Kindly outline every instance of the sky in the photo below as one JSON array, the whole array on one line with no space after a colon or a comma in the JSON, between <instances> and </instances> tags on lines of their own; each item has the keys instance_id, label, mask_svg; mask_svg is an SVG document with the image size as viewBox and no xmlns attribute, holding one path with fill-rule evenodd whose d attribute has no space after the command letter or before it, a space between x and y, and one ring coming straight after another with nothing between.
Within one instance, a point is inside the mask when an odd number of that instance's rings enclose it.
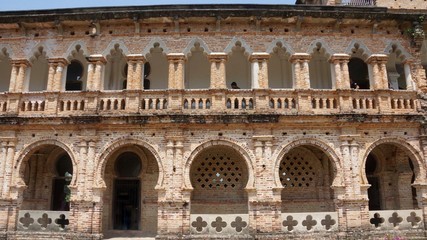
<instances>
[{"instance_id":1,"label":"sky","mask_svg":"<svg viewBox=\"0 0 427 240\"><path fill-rule=\"evenodd\" d=\"M21 10L51 9L66 8L92 7L111 6L132 6L155 5L161 5L192 4L266 4L294 4L296 0L1 0L0 11Z\"/></svg>"}]
</instances>

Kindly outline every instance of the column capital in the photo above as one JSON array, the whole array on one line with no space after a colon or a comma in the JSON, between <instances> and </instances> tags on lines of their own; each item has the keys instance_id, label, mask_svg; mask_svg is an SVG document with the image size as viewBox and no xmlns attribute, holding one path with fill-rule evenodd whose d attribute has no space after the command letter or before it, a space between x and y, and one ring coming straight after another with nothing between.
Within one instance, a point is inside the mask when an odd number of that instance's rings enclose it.
<instances>
[{"instance_id":1,"label":"column capital","mask_svg":"<svg viewBox=\"0 0 427 240\"><path fill-rule=\"evenodd\" d=\"M184 61L185 59L185 54L181 53L171 53L167 54L167 57L168 61L178 62L180 61Z\"/></svg>"},{"instance_id":2,"label":"column capital","mask_svg":"<svg viewBox=\"0 0 427 240\"><path fill-rule=\"evenodd\" d=\"M11 59L10 61L12 65L24 65L28 67L29 66L31 66L31 63L26 59Z\"/></svg>"},{"instance_id":3,"label":"column capital","mask_svg":"<svg viewBox=\"0 0 427 240\"><path fill-rule=\"evenodd\" d=\"M388 59L388 56L384 54L373 54L365 61L369 64L374 63L386 63Z\"/></svg>"},{"instance_id":4,"label":"column capital","mask_svg":"<svg viewBox=\"0 0 427 240\"><path fill-rule=\"evenodd\" d=\"M226 61L228 58L228 54L224 52L214 52L209 54L208 55L208 60L211 62L217 62Z\"/></svg>"},{"instance_id":5,"label":"column capital","mask_svg":"<svg viewBox=\"0 0 427 240\"><path fill-rule=\"evenodd\" d=\"M67 59L63 58L49 58L48 61L49 64L53 64L56 65L60 64L67 65L69 64L69 61Z\"/></svg>"},{"instance_id":6,"label":"column capital","mask_svg":"<svg viewBox=\"0 0 427 240\"><path fill-rule=\"evenodd\" d=\"M336 62L348 62L350 60L351 56L347 54L334 54L330 57L329 62L333 63Z\"/></svg>"},{"instance_id":7,"label":"column capital","mask_svg":"<svg viewBox=\"0 0 427 240\"><path fill-rule=\"evenodd\" d=\"M249 60L250 62L259 61L259 62L262 61L268 60L270 58L270 54L265 52L255 52L250 55Z\"/></svg>"},{"instance_id":8,"label":"column capital","mask_svg":"<svg viewBox=\"0 0 427 240\"><path fill-rule=\"evenodd\" d=\"M144 55L140 54L130 54L126 56L127 61L130 62L146 62L146 59Z\"/></svg>"},{"instance_id":9,"label":"column capital","mask_svg":"<svg viewBox=\"0 0 427 240\"><path fill-rule=\"evenodd\" d=\"M87 58L89 62L94 63L101 63L105 64L107 62L106 59L103 55L98 54L96 55L91 55Z\"/></svg>"},{"instance_id":10,"label":"column capital","mask_svg":"<svg viewBox=\"0 0 427 240\"><path fill-rule=\"evenodd\" d=\"M290 56L289 61L293 63L300 62L309 61L311 59L311 55L306 53L294 53L294 54Z\"/></svg>"}]
</instances>

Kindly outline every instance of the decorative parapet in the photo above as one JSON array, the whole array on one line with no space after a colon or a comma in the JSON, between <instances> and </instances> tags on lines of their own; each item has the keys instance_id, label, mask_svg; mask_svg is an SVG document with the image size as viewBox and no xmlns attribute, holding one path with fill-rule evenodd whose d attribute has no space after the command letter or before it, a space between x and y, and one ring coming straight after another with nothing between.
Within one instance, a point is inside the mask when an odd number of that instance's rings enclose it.
<instances>
[{"instance_id":1,"label":"decorative parapet","mask_svg":"<svg viewBox=\"0 0 427 240\"><path fill-rule=\"evenodd\" d=\"M309 213L282 213L282 231L288 233L292 233L296 232L300 233L307 232L327 232L338 231L338 212L311 212Z\"/></svg>"},{"instance_id":2,"label":"decorative parapet","mask_svg":"<svg viewBox=\"0 0 427 240\"><path fill-rule=\"evenodd\" d=\"M372 229L377 230L394 230L419 229L423 229L423 214L421 209L417 210L394 210L372 211L369 212L370 222Z\"/></svg>"},{"instance_id":3,"label":"decorative parapet","mask_svg":"<svg viewBox=\"0 0 427 240\"><path fill-rule=\"evenodd\" d=\"M69 211L52 211L24 210L20 210L18 215L17 228L18 231L23 231L46 232L64 232L69 230Z\"/></svg>"},{"instance_id":4,"label":"decorative parapet","mask_svg":"<svg viewBox=\"0 0 427 240\"><path fill-rule=\"evenodd\" d=\"M190 231L192 235L208 235L211 237L214 235L225 235L229 236L242 235L249 235L249 214L195 214L191 214L190 219Z\"/></svg>"}]
</instances>

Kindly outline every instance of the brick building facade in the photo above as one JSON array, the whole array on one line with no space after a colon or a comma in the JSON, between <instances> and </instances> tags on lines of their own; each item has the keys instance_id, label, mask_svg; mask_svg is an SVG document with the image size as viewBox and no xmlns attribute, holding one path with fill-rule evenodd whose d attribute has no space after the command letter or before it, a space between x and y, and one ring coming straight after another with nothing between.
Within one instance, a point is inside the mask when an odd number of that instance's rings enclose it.
<instances>
[{"instance_id":1,"label":"brick building facade","mask_svg":"<svg viewBox=\"0 0 427 240\"><path fill-rule=\"evenodd\" d=\"M0 14L0 187L0 239L97 239L121 237L172 239L240 238L245 239L380 239L399 236L409 239L426 239L427 181L426 175L427 135L425 122L427 47L424 34L427 7L425 1L329 1L298 1L298 5L224 5L123 7L5 12Z\"/></svg>"}]
</instances>

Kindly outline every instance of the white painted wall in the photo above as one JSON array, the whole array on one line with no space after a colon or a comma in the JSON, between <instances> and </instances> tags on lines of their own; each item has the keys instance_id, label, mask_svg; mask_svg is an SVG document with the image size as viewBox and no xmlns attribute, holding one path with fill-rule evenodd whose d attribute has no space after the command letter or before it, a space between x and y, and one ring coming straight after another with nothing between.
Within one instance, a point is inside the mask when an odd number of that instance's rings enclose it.
<instances>
[{"instance_id":1,"label":"white painted wall","mask_svg":"<svg viewBox=\"0 0 427 240\"><path fill-rule=\"evenodd\" d=\"M3 56L3 57L0 58L0 91L2 92L9 91L10 79L11 75L12 67L10 60L8 57Z\"/></svg>"},{"instance_id":2,"label":"white painted wall","mask_svg":"<svg viewBox=\"0 0 427 240\"><path fill-rule=\"evenodd\" d=\"M272 53L269 60L268 65L268 72L269 88L291 88L293 87L292 78L292 64L287 60L289 59L276 53Z\"/></svg>"},{"instance_id":3,"label":"white painted wall","mask_svg":"<svg viewBox=\"0 0 427 240\"><path fill-rule=\"evenodd\" d=\"M310 88L315 89L332 89L332 80L330 63L328 62L326 58L321 52L316 51L312 54L312 58L309 63L310 83Z\"/></svg>"},{"instance_id":4,"label":"white painted wall","mask_svg":"<svg viewBox=\"0 0 427 240\"><path fill-rule=\"evenodd\" d=\"M32 65L30 69L30 74L28 91L43 91L47 89L48 71L48 62L45 56L46 55L39 55L36 60L32 62Z\"/></svg>"},{"instance_id":5,"label":"white painted wall","mask_svg":"<svg viewBox=\"0 0 427 240\"><path fill-rule=\"evenodd\" d=\"M151 67L151 71L149 75L147 77L150 81L150 89L167 89L168 87L168 61L166 57L160 48L152 48L151 51L150 49L151 53L147 58L148 63L149 62Z\"/></svg>"},{"instance_id":6,"label":"white painted wall","mask_svg":"<svg viewBox=\"0 0 427 240\"><path fill-rule=\"evenodd\" d=\"M251 76L250 72L251 68L248 59L244 54L244 48L236 46L230 54L228 59L226 63L226 84L227 88L231 88L230 86L232 82L236 82L238 86L242 89L251 89Z\"/></svg>"},{"instance_id":7,"label":"white painted wall","mask_svg":"<svg viewBox=\"0 0 427 240\"><path fill-rule=\"evenodd\" d=\"M185 89L206 89L210 87L210 63L207 58L203 51L199 48L194 50L188 58L187 62L185 64Z\"/></svg>"}]
</instances>

